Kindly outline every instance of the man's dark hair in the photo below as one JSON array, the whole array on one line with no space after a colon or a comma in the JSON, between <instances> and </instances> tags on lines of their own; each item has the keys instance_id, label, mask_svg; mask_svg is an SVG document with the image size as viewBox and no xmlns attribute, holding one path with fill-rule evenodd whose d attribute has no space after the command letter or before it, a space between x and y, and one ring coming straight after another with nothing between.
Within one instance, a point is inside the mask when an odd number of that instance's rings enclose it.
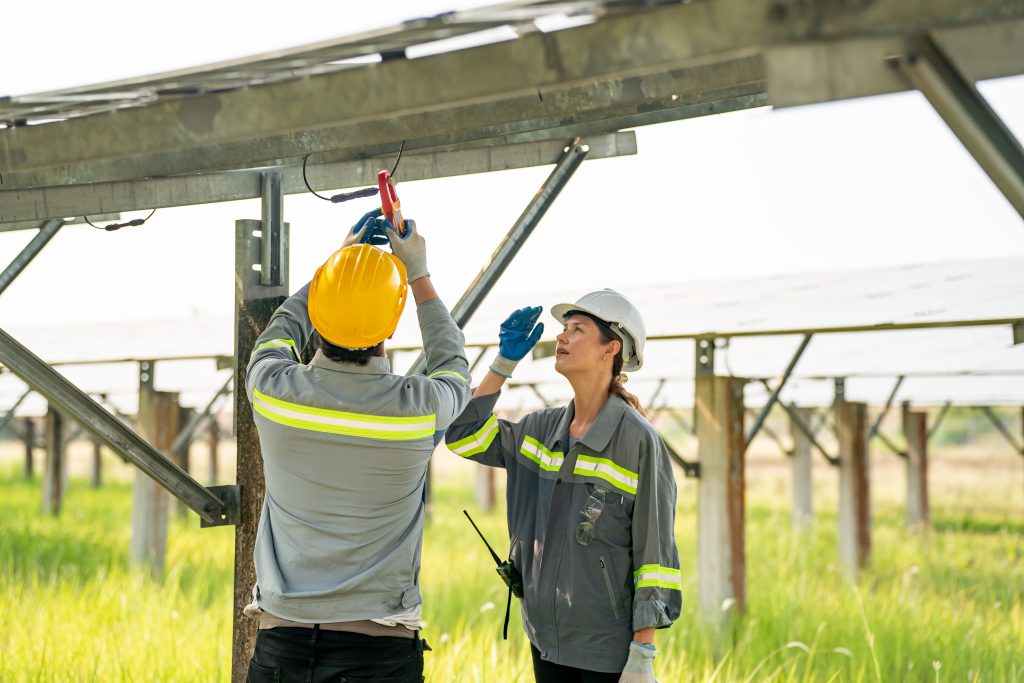
<instances>
[{"instance_id":1,"label":"man's dark hair","mask_svg":"<svg viewBox=\"0 0 1024 683\"><path fill-rule=\"evenodd\" d=\"M354 363L362 366L366 366L371 358L379 355L383 345L383 341L372 347L356 350L337 346L321 338L321 348L325 356L331 360L337 362L341 362Z\"/></svg>"}]
</instances>

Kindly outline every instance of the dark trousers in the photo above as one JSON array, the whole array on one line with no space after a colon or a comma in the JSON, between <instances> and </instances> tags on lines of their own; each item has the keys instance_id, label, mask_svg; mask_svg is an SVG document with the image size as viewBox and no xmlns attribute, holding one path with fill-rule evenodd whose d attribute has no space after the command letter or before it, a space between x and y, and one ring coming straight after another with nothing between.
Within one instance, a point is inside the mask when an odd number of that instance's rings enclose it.
<instances>
[{"instance_id":1,"label":"dark trousers","mask_svg":"<svg viewBox=\"0 0 1024 683\"><path fill-rule=\"evenodd\" d=\"M419 638L381 637L345 632L321 630L318 625L313 628L285 627L259 630L252 659L249 666L247 681L253 683L273 682L288 683L301 683L375 681L386 683L422 683L424 642Z\"/></svg>"},{"instance_id":2,"label":"dark trousers","mask_svg":"<svg viewBox=\"0 0 1024 683\"><path fill-rule=\"evenodd\" d=\"M537 683L618 683L621 673L598 672L570 667L556 664L541 659L539 651L531 645L535 679Z\"/></svg>"}]
</instances>

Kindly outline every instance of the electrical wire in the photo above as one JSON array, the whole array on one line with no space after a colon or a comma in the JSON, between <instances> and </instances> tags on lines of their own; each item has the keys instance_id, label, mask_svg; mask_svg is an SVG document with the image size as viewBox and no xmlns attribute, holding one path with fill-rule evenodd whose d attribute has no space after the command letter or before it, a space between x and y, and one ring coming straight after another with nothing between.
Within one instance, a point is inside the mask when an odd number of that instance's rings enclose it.
<instances>
[{"instance_id":1,"label":"electrical wire","mask_svg":"<svg viewBox=\"0 0 1024 683\"><path fill-rule=\"evenodd\" d=\"M307 175L307 163L311 153L303 156L302 173L303 181L308 191L315 196L320 199L334 203L340 203L359 198L375 196L379 192L379 188L375 187L369 187L353 191L342 193L328 197L320 194L313 190L309 183ZM393 179L396 173L403 155L406 140L403 139L394 165L389 175Z\"/></svg>"},{"instance_id":2,"label":"electrical wire","mask_svg":"<svg viewBox=\"0 0 1024 683\"><path fill-rule=\"evenodd\" d=\"M137 227L146 223L155 213L156 209L155 208L143 219L135 219L121 223L112 223L102 227L96 225L90 221L86 215L83 215L83 218L87 224L96 229L107 231L115 231L125 227Z\"/></svg>"}]
</instances>

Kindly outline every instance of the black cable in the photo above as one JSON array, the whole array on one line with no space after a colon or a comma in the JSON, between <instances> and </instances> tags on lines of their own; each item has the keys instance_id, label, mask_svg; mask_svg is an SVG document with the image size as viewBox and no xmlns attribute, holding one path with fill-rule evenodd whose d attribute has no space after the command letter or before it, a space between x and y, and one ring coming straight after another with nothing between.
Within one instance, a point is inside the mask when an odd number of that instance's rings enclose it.
<instances>
[{"instance_id":1,"label":"black cable","mask_svg":"<svg viewBox=\"0 0 1024 683\"><path fill-rule=\"evenodd\" d=\"M375 196L379 192L379 188L375 187L370 187L348 192L342 193L328 197L320 194L313 190L308 181L307 174L307 164L310 153L303 157L302 171L302 175L304 183L308 191L315 196L320 199L334 203L340 203L359 198ZM405 140L403 139L394 165L390 173L390 177L394 178L404 151Z\"/></svg>"},{"instance_id":2,"label":"black cable","mask_svg":"<svg viewBox=\"0 0 1024 683\"><path fill-rule=\"evenodd\" d=\"M133 219L129 221L121 223L112 223L102 227L96 225L90 221L86 215L83 215L83 218L87 224L96 229L108 231L115 231L124 227L137 227L146 223L155 213L156 209L155 208L143 219Z\"/></svg>"}]
</instances>

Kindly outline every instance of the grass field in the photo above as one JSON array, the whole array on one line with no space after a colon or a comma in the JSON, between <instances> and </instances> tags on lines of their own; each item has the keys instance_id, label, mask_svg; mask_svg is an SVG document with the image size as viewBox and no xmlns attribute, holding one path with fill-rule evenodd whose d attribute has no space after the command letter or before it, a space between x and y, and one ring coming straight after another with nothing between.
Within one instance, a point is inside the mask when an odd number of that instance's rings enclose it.
<instances>
[{"instance_id":1,"label":"grass field","mask_svg":"<svg viewBox=\"0 0 1024 683\"><path fill-rule=\"evenodd\" d=\"M1024 681L1024 509L1019 461L1006 460L1000 475L974 480L953 467L933 487L934 531L914 535L903 530L897 466L875 470L873 562L854 587L842 578L837 561L833 485L828 473L818 477L817 517L813 530L801 535L790 529L784 460L752 461L749 471L747 544L749 612L725 637L718 652L697 620L694 576L696 491L692 482L681 483L677 532L684 571L684 613L673 629L659 632L656 670L660 681ZM59 520L41 515L39 480L26 481L13 462L0 471L0 681L224 681L229 679L233 531L229 528L201 530L194 515L175 520L170 531L166 575L160 582L126 562L132 489L123 476L96 490L74 476ZM426 536L422 580L426 599L427 677L433 681L532 681L527 644L514 610L509 642L500 641L505 593L480 543L460 512L474 507L471 485L472 466L456 463L436 478L436 499ZM473 515L497 547L505 545L503 511Z\"/></svg>"}]
</instances>

